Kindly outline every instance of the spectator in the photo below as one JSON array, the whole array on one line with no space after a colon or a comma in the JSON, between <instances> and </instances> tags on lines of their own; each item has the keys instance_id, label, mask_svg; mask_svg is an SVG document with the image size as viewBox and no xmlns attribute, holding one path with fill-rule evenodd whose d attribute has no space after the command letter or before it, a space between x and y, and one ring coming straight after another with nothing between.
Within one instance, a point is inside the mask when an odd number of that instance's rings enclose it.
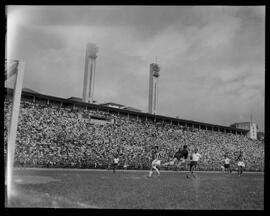
<instances>
[{"instance_id":1,"label":"spectator","mask_svg":"<svg viewBox=\"0 0 270 216\"><path fill-rule=\"evenodd\" d=\"M191 151L197 147L203 155L199 168L201 170L220 170L220 160L226 152L232 160L231 168L236 169L236 154L240 148L244 152L243 159L245 162L247 170L264 171L264 148L263 141L252 140L242 135L238 135L220 132L186 128L184 127L161 122L147 121L139 119L130 119L126 116L120 116L102 111L90 110L73 110L65 108L59 108L49 104L34 103L22 99L17 132L15 165L27 167L65 167L88 168L106 168L113 155L120 149L125 158L122 165L127 164L129 168L148 169L151 164L151 159L150 150L151 146L158 145L164 157L168 160L177 149L185 143ZM11 100L5 97L4 108L5 117L4 122L4 147L6 153L7 145L7 130L10 117L11 107ZM106 118L113 118L114 122L102 125L98 124L93 124L90 120L89 116L94 116Z\"/></svg>"}]
</instances>

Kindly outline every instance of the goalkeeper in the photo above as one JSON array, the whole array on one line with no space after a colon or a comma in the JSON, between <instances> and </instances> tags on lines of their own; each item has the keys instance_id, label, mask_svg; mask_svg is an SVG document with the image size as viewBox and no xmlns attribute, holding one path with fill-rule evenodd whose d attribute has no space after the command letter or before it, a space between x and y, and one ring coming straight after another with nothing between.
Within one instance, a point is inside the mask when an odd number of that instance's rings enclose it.
<instances>
[{"instance_id":1,"label":"goalkeeper","mask_svg":"<svg viewBox=\"0 0 270 216\"><path fill-rule=\"evenodd\" d=\"M172 161L165 163L164 162L164 166L166 166L171 165L169 166L175 165L176 161L177 163L178 161L177 166L180 167L182 163L185 163L187 158L188 158L188 154L187 145L184 145L182 150L180 147L179 149L174 155L174 157Z\"/></svg>"}]
</instances>

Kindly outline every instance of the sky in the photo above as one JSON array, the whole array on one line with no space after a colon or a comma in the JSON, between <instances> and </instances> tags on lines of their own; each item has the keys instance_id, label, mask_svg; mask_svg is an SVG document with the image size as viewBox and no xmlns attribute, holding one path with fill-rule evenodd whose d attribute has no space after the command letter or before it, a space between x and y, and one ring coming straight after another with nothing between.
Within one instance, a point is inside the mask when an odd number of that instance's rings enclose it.
<instances>
[{"instance_id":1,"label":"sky","mask_svg":"<svg viewBox=\"0 0 270 216\"><path fill-rule=\"evenodd\" d=\"M160 67L160 72L158 92L158 114L183 119L228 126L233 123L250 121L252 114L252 120L258 124L260 132L264 130L265 74L265 6L106 6L7 6L6 10L7 22L6 47L6 59L19 59L25 61L25 70L23 87L32 89L40 93L65 98L82 96L86 43L95 43L99 49L97 53L94 98L98 104L112 102L130 106L147 112L148 108L149 74L149 65L157 61Z\"/></svg>"}]
</instances>

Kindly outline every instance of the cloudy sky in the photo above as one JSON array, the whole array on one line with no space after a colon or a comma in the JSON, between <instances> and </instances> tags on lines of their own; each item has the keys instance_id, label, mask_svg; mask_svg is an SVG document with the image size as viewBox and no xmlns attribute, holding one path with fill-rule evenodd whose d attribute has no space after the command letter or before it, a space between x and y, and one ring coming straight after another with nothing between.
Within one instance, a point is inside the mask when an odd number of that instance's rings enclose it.
<instances>
[{"instance_id":1,"label":"cloudy sky","mask_svg":"<svg viewBox=\"0 0 270 216\"><path fill-rule=\"evenodd\" d=\"M148 103L149 64L155 61L155 56L161 68L159 82L159 97L158 114L167 116L228 126L235 122L249 121L252 113L252 119L258 123L260 131L264 131L265 51L265 7L261 6L251 7L219 6L213 7L205 6L57 6L8 6L7 11L7 21L6 52L7 58L24 60L26 64L25 68L24 87L32 89L41 93L66 98L74 96L82 97L85 49L88 42L96 43L99 48L96 70L94 99L99 103L112 102L134 107L146 112Z\"/></svg>"}]
</instances>

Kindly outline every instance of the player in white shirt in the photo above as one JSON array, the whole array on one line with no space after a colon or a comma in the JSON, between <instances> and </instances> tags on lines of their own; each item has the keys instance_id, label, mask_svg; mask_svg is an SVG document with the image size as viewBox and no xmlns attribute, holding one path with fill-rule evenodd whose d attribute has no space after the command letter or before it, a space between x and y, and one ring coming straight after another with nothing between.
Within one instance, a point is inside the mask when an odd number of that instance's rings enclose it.
<instances>
[{"instance_id":1,"label":"player in white shirt","mask_svg":"<svg viewBox=\"0 0 270 216\"><path fill-rule=\"evenodd\" d=\"M227 171L229 173L233 172L232 171L230 167L230 163L231 159L226 155L228 154L225 154L224 164L225 172Z\"/></svg>"},{"instance_id":2,"label":"player in white shirt","mask_svg":"<svg viewBox=\"0 0 270 216\"><path fill-rule=\"evenodd\" d=\"M127 170L128 166L128 159L126 158L123 166L124 170Z\"/></svg>"},{"instance_id":3,"label":"player in white shirt","mask_svg":"<svg viewBox=\"0 0 270 216\"><path fill-rule=\"evenodd\" d=\"M116 171L117 166L119 162L119 157L117 156L115 156L113 160L113 173L117 172Z\"/></svg>"},{"instance_id":4,"label":"player in white shirt","mask_svg":"<svg viewBox=\"0 0 270 216\"><path fill-rule=\"evenodd\" d=\"M190 159L191 160L190 163L190 173L189 171L190 175L193 175L191 176L196 177L193 173L194 170L197 166L197 164L200 158L202 157L201 154L198 153L198 149L196 148L195 147L194 153L191 154ZM189 178L188 174L186 177Z\"/></svg>"},{"instance_id":5,"label":"player in white shirt","mask_svg":"<svg viewBox=\"0 0 270 216\"><path fill-rule=\"evenodd\" d=\"M153 173L153 171L154 169L157 173L159 177L160 175L160 173L158 167L162 166L161 165L161 155L158 151L159 147L157 146L155 146L153 151L152 152L152 158L153 162L152 160L151 168L149 172L149 177L151 177Z\"/></svg>"},{"instance_id":6,"label":"player in white shirt","mask_svg":"<svg viewBox=\"0 0 270 216\"><path fill-rule=\"evenodd\" d=\"M245 165L243 161L243 153L240 149L240 152L236 160L237 162L238 160L237 164L238 168L238 176L241 176L245 167Z\"/></svg>"}]
</instances>

